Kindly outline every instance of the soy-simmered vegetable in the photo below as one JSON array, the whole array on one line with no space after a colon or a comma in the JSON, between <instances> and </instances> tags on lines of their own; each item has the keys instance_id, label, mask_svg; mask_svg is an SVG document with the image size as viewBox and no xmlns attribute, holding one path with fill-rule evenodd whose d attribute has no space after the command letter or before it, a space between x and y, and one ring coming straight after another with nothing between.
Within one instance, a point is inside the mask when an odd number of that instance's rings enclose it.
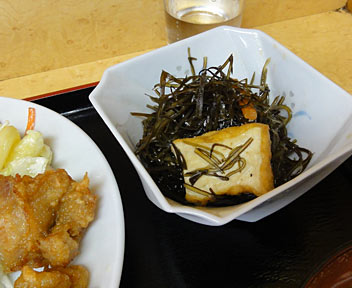
<instances>
[{"instance_id":1,"label":"soy-simmered vegetable","mask_svg":"<svg viewBox=\"0 0 352 288\"><path fill-rule=\"evenodd\" d=\"M268 59L263 67L259 84L255 84L255 72L250 80L246 79L240 80L231 77L233 69L233 58L232 54L220 67L207 67L207 57L204 58L202 70L196 75L193 63L196 59L191 56L188 49L189 54L188 58L193 75L182 78L178 78L162 70L159 83L155 85L154 90L157 96L148 96L156 104L147 106L153 111L149 114L145 113L132 113L132 115L146 117L143 121L144 131L143 136L137 145L136 153L164 194L169 197L180 202L185 203L184 197L185 193L182 170L182 155L174 156L171 150L172 142L177 139L198 136L207 132L248 123L261 123L269 125L270 131L272 159L271 164L274 176L274 185L278 186L299 175L307 166L313 154L308 149L301 147L293 140L288 137L286 126L292 117L291 109L285 105L283 96L277 96L270 104L269 97L270 90L266 82ZM240 203L256 197L249 193L244 193L238 196L220 196L210 205L227 205ZM194 171L193 182L199 175L200 171Z\"/></svg>"}]
</instances>

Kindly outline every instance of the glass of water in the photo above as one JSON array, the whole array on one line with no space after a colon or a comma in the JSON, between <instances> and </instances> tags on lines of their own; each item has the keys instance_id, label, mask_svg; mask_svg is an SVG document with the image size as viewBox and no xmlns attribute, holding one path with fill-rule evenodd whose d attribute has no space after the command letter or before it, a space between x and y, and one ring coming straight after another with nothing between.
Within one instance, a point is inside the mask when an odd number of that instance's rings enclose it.
<instances>
[{"instance_id":1,"label":"glass of water","mask_svg":"<svg viewBox=\"0 0 352 288\"><path fill-rule=\"evenodd\" d=\"M165 16L168 39L169 44L194 35L216 27L222 25L226 25L239 27L241 26L243 6L243 0L164 0Z\"/></svg>"}]
</instances>

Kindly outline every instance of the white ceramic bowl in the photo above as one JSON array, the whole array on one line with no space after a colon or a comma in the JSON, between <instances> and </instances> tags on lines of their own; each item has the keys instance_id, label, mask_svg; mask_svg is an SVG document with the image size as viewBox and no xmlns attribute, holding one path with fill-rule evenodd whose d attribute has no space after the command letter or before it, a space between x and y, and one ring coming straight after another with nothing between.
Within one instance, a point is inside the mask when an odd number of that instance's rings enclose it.
<instances>
[{"instance_id":1,"label":"white ceramic bowl","mask_svg":"<svg viewBox=\"0 0 352 288\"><path fill-rule=\"evenodd\" d=\"M121 145L131 160L139 175L148 198L161 209L199 223L211 225L222 225L234 219L249 221L256 221L282 208L307 191L330 173L352 154L352 96L332 82L276 41L261 31L236 28L223 26L161 48L112 67L106 70L99 84L90 95L90 100ZM305 172L292 180L264 195L244 204L229 207L212 208L189 207L165 198L134 153L135 145L142 136L142 128L141 119L130 115L130 112L151 112L145 105L151 101L145 94L153 95L152 87L159 82L161 71L165 70L176 76L183 77L190 74L187 52L187 47L191 47L191 54L198 59L195 64L196 71L201 70L203 57L208 56L208 67L221 65L232 52L234 56L234 77L239 79L250 78L254 71L259 75L267 58L272 58L268 68L267 82L271 90L271 99L278 95L286 95L285 103L293 109L293 118L288 126L289 135L298 140L299 145L315 152L312 160Z\"/></svg>"}]
</instances>

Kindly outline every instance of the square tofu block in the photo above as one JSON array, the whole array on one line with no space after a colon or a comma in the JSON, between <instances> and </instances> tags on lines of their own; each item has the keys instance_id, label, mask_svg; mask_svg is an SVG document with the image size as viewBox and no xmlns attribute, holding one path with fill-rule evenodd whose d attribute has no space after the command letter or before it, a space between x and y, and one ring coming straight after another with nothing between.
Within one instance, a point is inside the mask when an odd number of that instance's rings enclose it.
<instances>
[{"instance_id":1,"label":"square tofu block","mask_svg":"<svg viewBox=\"0 0 352 288\"><path fill-rule=\"evenodd\" d=\"M193 203L203 205L215 199L214 194L219 195L236 195L247 192L260 196L274 188L271 164L271 144L268 125L256 123L242 125L242 126L226 128L222 130L209 132L197 137L192 138L178 139L173 142L177 149L182 155L187 167L183 171L186 190L186 200ZM203 174L197 180L195 175L200 173L201 170Z\"/></svg>"}]
</instances>

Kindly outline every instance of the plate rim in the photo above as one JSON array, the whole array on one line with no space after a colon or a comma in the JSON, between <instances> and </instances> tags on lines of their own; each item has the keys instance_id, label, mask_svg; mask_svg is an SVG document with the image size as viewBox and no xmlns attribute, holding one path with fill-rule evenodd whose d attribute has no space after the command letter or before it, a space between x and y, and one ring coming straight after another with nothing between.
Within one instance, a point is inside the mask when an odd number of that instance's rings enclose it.
<instances>
[{"instance_id":1,"label":"plate rim","mask_svg":"<svg viewBox=\"0 0 352 288\"><path fill-rule=\"evenodd\" d=\"M44 110L49 114L53 115L70 126L83 136L88 141L90 146L95 148L95 152L101 159L105 166L107 177L110 180L113 187L114 198L116 202L114 206L113 212L119 216L115 223L116 234L122 244L116 250L116 260L114 263L113 272L111 278L112 287L118 287L121 280L125 249L125 226L124 211L119 187L113 171L105 156L99 147L91 137L80 127L69 119L57 112L40 104L29 101L30 100L12 98L4 96L0 96L0 107L4 107L8 102L12 106L19 105L15 103L20 103L25 107L33 107L37 109ZM2 122L7 120L11 123L11 119L1 119ZM15 127L20 131L23 129ZM60 168L66 169L65 167L57 167ZM55 151L53 148L53 152L55 155ZM44 138L45 140L45 134L43 134Z\"/></svg>"}]
</instances>

